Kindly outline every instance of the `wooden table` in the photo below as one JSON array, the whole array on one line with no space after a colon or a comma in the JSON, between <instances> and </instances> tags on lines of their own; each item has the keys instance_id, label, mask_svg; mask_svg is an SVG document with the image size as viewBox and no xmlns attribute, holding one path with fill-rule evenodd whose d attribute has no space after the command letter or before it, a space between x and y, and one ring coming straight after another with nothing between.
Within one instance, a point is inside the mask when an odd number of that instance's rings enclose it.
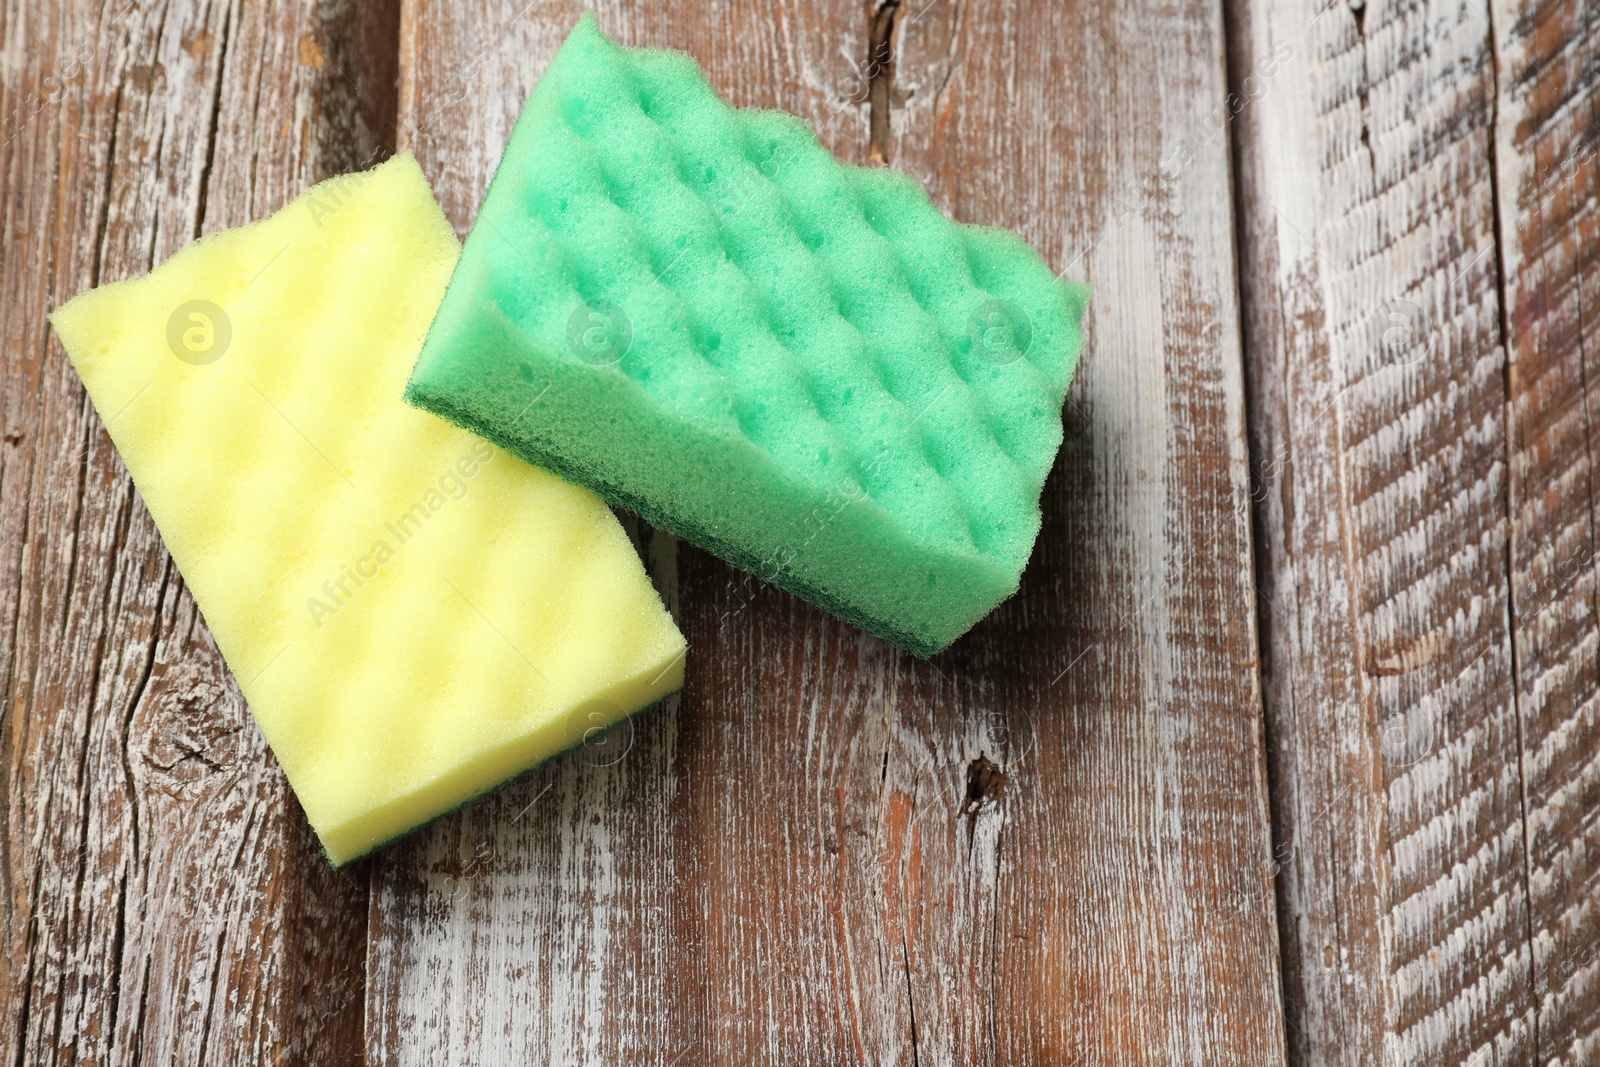
<instances>
[{"instance_id":1,"label":"wooden table","mask_svg":"<svg viewBox=\"0 0 1600 1067\"><path fill-rule=\"evenodd\" d=\"M687 49L731 102L798 112L842 160L904 168L956 219L1017 228L1059 271L1097 286L1037 549L1020 594L945 655L922 662L634 522L649 567L691 643L683 697L636 724L604 761L571 756L356 866L328 869L44 315L84 287L144 272L199 235L266 215L313 181L410 148L464 235L521 104L581 8L569 0L331 0L287 5L8 0L0 4L0 317L0 587L3 1051L5 1064L484 1064L1576 1064L1600 1062L1600 693L1592 350L1600 282L1600 6L1585 0L1226 0L1223 4L929 0L600 3L601 25L625 43Z\"/></svg>"}]
</instances>

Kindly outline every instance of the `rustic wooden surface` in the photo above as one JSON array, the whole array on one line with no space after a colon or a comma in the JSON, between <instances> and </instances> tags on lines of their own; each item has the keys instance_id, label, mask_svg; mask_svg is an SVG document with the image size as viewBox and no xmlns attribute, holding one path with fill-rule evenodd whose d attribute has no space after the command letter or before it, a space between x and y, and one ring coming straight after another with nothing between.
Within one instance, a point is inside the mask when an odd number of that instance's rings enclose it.
<instances>
[{"instance_id":1,"label":"rustic wooden surface","mask_svg":"<svg viewBox=\"0 0 1600 1067\"><path fill-rule=\"evenodd\" d=\"M1600 396L1588 385L1596 342L1586 342L1585 331L1594 327L1600 284L1600 12L1594 4L1495 1L1493 11L1498 107L1495 126L1499 246L1504 275L1501 311L1506 345L1509 564L1523 804L1531 1041L1539 1059L1572 1064L1600 1062L1600 686L1596 601L1596 477L1591 406Z\"/></svg>"},{"instance_id":2,"label":"rustic wooden surface","mask_svg":"<svg viewBox=\"0 0 1600 1067\"><path fill-rule=\"evenodd\" d=\"M654 1051L669 1062L1278 1062L1282 1045L1252 632L1243 411L1224 138L1216 138L1153 206L1162 219L1121 224L1110 202L1118 186L1156 168L1206 101L1224 97L1220 17L1132 20L1111 2L1072 9L935 7L893 15L899 46L891 79L868 63L886 23L847 3L789 8L728 4L665 11L602 4L601 24L625 43L686 48L734 104L786 108L811 119L839 158L865 163L876 151L919 177L957 218L1017 227L1054 263L1113 292L1148 294L1137 317L1093 312L1094 351L1074 388L1066 457L1047 491L1046 531L1022 594L951 653L923 664L693 550L653 536L650 555L694 650L682 700L636 725L631 751L612 767L567 760L376 860L368 977L368 1060L386 1063L518 1063L547 1054L562 1062L617 1063ZM467 229L522 100L581 8L510 1L467 6L442 2L408 5L403 23L401 125L461 233ZM1098 91L1073 90L1068 71L1118 70Z\"/></svg>"},{"instance_id":3,"label":"rustic wooden surface","mask_svg":"<svg viewBox=\"0 0 1600 1067\"><path fill-rule=\"evenodd\" d=\"M141 274L202 233L240 224L276 208L314 179L362 165L393 125L383 89L394 77L394 19L385 32L376 9L358 4L265 10L240 5L22 4L2 8L4 148L0 147L4 436L0 448L0 662L4 662L3 791L6 819L0 900L6 924L4 1040L6 1062L121 1063L304 1062L357 1055L362 1035L363 871L333 873L322 859L81 386L44 320L50 307L97 283Z\"/></svg>"},{"instance_id":4,"label":"rustic wooden surface","mask_svg":"<svg viewBox=\"0 0 1600 1067\"><path fill-rule=\"evenodd\" d=\"M1243 285L1256 482L1264 692L1271 763L1290 1061L1310 1063L1591 1063L1600 1055L1596 833L1600 833L1592 464L1584 347L1584 266L1593 264L1600 70L1592 4L1439 1L1400 5L1247 0L1235 6L1230 54L1234 86L1256 83L1236 125Z\"/></svg>"},{"instance_id":5,"label":"rustic wooden surface","mask_svg":"<svg viewBox=\"0 0 1600 1067\"><path fill-rule=\"evenodd\" d=\"M624 42L689 50L728 100L803 114L842 160L904 168L955 218L1016 228L1059 270L1097 285L1039 546L1020 595L944 656L919 662L634 521L630 526L692 649L682 698L361 864L329 871L44 316L83 287L144 272L196 236L268 213L310 182L411 147L464 235L521 103L581 9L573 0L239 3L8 0L0 5L0 569L0 803L7 816L0 865L0 1049L7 1064L411 1063L1576 1064L1600 1062L1600 653L1586 328L1593 319L1600 198L1600 11L1580 0L1228 0L1220 5L1124 5L1111 0L600 4L601 26Z\"/></svg>"}]
</instances>

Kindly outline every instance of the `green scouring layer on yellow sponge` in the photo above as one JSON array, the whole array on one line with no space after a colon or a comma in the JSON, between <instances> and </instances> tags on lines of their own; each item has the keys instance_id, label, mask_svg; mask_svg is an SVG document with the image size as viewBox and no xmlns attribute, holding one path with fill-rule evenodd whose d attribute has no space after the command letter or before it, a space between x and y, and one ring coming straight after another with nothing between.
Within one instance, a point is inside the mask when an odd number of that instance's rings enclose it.
<instances>
[{"instance_id":1,"label":"green scouring layer on yellow sponge","mask_svg":"<svg viewBox=\"0 0 1600 1067\"><path fill-rule=\"evenodd\" d=\"M1062 438L1061 405L1080 350L1086 288L1060 279L1013 233L952 223L905 174L837 164L800 119L779 112L734 110L719 100L692 59L679 53L619 48L585 15L536 87L517 124L407 389L407 398L920 655L944 648L1016 589L1040 527L1039 495Z\"/></svg>"},{"instance_id":2,"label":"green scouring layer on yellow sponge","mask_svg":"<svg viewBox=\"0 0 1600 1067\"><path fill-rule=\"evenodd\" d=\"M402 389L458 256L459 246L414 160L405 154L367 173L325 182L261 223L204 238L145 277L86 292L54 312L52 321L258 721L331 860L346 862L572 746L681 686L684 643L618 522L600 499L403 402Z\"/></svg>"}]
</instances>

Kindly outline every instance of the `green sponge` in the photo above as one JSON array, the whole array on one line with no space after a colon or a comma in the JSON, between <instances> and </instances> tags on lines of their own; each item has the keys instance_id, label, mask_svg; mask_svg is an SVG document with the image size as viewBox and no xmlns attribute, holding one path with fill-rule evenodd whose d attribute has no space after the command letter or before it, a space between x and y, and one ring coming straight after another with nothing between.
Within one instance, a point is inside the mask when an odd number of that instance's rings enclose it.
<instances>
[{"instance_id":1,"label":"green sponge","mask_svg":"<svg viewBox=\"0 0 1600 1067\"><path fill-rule=\"evenodd\" d=\"M584 15L525 105L407 388L406 398L869 630L924 656L945 647L1016 590L1040 526L1039 495L1062 437L1060 407L1078 356L1087 289L1058 278L1011 232L953 224L905 174L837 164L803 121L782 112L734 110L718 99L692 58L678 53L617 47Z\"/></svg>"}]
</instances>

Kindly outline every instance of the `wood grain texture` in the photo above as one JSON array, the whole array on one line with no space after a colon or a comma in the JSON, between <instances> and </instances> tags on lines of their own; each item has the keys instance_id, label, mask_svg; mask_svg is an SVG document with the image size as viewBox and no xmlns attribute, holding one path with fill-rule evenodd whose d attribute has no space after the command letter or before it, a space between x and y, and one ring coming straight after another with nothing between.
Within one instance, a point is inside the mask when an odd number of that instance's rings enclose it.
<instances>
[{"instance_id":1,"label":"wood grain texture","mask_svg":"<svg viewBox=\"0 0 1600 1067\"><path fill-rule=\"evenodd\" d=\"M348 1L275 7L0 2L0 655L7 698L0 712L1 1053L14 1063L430 1063L1275 1063L1285 1058L1277 955L1281 946L1289 1059L1300 1064L1592 1063L1600 1059L1600 721L1591 344L1600 207L1600 10L1579 0L1227 0L1227 80L1218 11L1063 1L601 5L601 24L627 43L687 48L732 102L802 113L842 160L905 168L956 218L1017 228L1059 269L1098 286L1039 548L1020 595L944 656L920 662L635 521L627 521L692 645L682 697L342 876L327 868L44 316L83 287L143 272L197 235L264 215L316 177L369 164L393 138L414 148L464 236L522 101L581 9L576 2L414 0L404 12ZM1244 331L1255 485L1249 494L1239 332ZM1270 744L1264 754L1257 694L1257 622ZM1264 757L1273 783L1276 850L1268 852ZM1243 317L1235 301L1233 209L1238 213Z\"/></svg>"},{"instance_id":2,"label":"wood grain texture","mask_svg":"<svg viewBox=\"0 0 1600 1067\"><path fill-rule=\"evenodd\" d=\"M1531 672L1509 585L1527 518L1510 508L1529 469L1576 470L1580 456L1550 467L1507 432L1507 377L1497 273L1494 138L1496 78L1488 8L1477 0L1350 4L1320 0L1237 0L1231 5L1243 286L1255 461L1265 690L1273 783L1291 1060L1307 1064L1549 1063L1540 1044L1530 952L1529 757L1556 737L1526 714ZM1588 519L1588 486L1536 482L1552 508ZM1568 616L1593 641L1592 616Z\"/></svg>"},{"instance_id":3,"label":"wood grain texture","mask_svg":"<svg viewBox=\"0 0 1600 1067\"><path fill-rule=\"evenodd\" d=\"M892 162L925 183L939 205L958 219L1017 229L1058 269L1098 287L1085 325L1090 345L1067 405L1068 439L1045 500L1045 530L1019 596L979 628L953 671L994 679L1003 724L1023 739L1004 764L1010 781L996 909L997 1063L1271 1063L1282 1055L1259 709L1245 477L1247 458L1226 138L1209 132L1207 118L1227 97L1217 66L1225 46L1219 9L1190 5L951 3L910 3L895 64Z\"/></svg>"},{"instance_id":4,"label":"wood grain texture","mask_svg":"<svg viewBox=\"0 0 1600 1067\"><path fill-rule=\"evenodd\" d=\"M1540 1064L1600 1063L1600 651L1597 617L1594 421L1597 403L1594 329L1600 284L1600 11L1593 3L1497 0L1493 8L1498 89L1495 139L1508 363L1510 568L1525 813L1535 1052Z\"/></svg>"},{"instance_id":5,"label":"wood grain texture","mask_svg":"<svg viewBox=\"0 0 1600 1067\"><path fill-rule=\"evenodd\" d=\"M357 166L380 149L392 123L396 12L354 2L266 9L241 4L0 4L0 104L5 140L0 152L4 436L0 451L0 658L6 700L0 711L0 794L7 812L0 892L6 936L0 1040L7 1064L259 1063L352 1061L360 1056L365 888L360 872L335 874L322 858L81 386L45 319L50 308L89 286L142 273L203 233L243 223L275 209L313 179Z\"/></svg>"},{"instance_id":6,"label":"wood grain texture","mask_svg":"<svg viewBox=\"0 0 1600 1067\"><path fill-rule=\"evenodd\" d=\"M784 107L810 119L839 158L864 163L876 147L928 183L940 205L963 220L1019 227L1059 270L1094 281L1120 311L1091 315L1089 349L1068 406L1067 445L1046 493L1044 534L1020 595L945 655L920 662L665 536L641 530L653 573L690 640L689 680L682 698L642 718L612 751L581 750L388 852L373 865L367 1051L372 1064L523 1063L1281 1063L1283 1049L1249 567L1249 508L1225 138L1191 132L1225 96L1218 11L1158 11L1149 25L1112 3L977 6L944 1L889 10L893 65L870 62L884 11L847 3L599 5L601 26L626 43L687 49L735 105ZM579 12L578 5L418 0L403 18L401 124L460 233L466 231L521 102ZM1189 153L1172 181L1156 180L1163 159Z\"/></svg>"}]
</instances>

